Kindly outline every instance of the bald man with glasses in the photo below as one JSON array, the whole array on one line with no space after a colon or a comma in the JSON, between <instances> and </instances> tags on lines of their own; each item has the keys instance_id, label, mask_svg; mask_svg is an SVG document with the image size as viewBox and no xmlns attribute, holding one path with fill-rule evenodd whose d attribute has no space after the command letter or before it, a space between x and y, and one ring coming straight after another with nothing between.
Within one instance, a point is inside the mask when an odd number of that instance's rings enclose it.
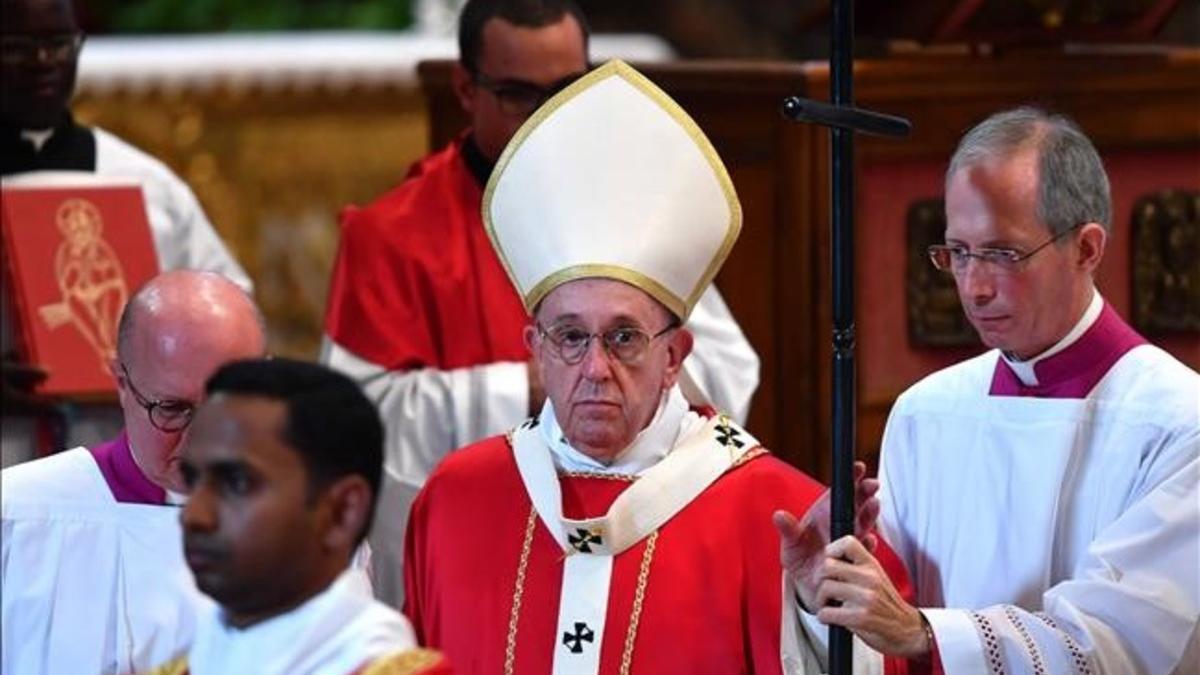
<instances>
[{"instance_id":1,"label":"bald man with glasses","mask_svg":"<svg viewBox=\"0 0 1200 675\"><path fill-rule=\"evenodd\" d=\"M128 302L119 323L117 357L110 366L117 378L124 430L109 442L70 450L4 470L0 477L3 537L0 673L125 673L142 671L167 660L190 642L198 606L208 602L197 591L183 559L178 507L186 498L178 451L209 376L227 361L263 356L266 342L262 317L248 295L234 283L213 272L173 271L152 278Z\"/></svg>"},{"instance_id":2,"label":"bald man with glasses","mask_svg":"<svg viewBox=\"0 0 1200 675\"><path fill-rule=\"evenodd\" d=\"M69 107L75 91L78 60L86 44L70 0L3 0L0 4L0 183L7 185L106 185L114 182L139 184L155 253L161 269L203 269L221 273L248 291L253 286L250 279L219 237L191 189L163 163L103 129L77 124ZM122 420L109 402L75 401L69 408L35 392L35 384L47 376L41 364L27 362L17 348L6 297L0 306L0 454L5 465L27 460L43 453L98 441L119 430Z\"/></svg>"}]
</instances>

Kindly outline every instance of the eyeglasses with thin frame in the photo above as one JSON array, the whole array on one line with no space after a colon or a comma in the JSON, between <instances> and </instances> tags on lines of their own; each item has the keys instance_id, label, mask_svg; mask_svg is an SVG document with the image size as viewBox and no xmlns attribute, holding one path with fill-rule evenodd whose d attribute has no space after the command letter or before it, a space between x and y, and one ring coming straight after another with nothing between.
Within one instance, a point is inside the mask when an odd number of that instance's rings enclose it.
<instances>
[{"instance_id":1,"label":"eyeglasses with thin frame","mask_svg":"<svg viewBox=\"0 0 1200 675\"><path fill-rule=\"evenodd\" d=\"M81 32L47 35L20 35L10 34L0 35L0 57L5 65L23 65L35 62L42 58L52 63L63 63L75 58L82 46L84 37Z\"/></svg>"},{"instance_id":2,"label":"eyeglasses with thin frame","mask_svg":"<svg viewBox=\"0 0 1200 675\"><path fill-rule=\"evenodd\" d=\"M1014 272L1023 261L1027 260L1045 248L1058 241L1084 224L1080 223L1055 235L1026 253L1011 248L982 248L972 252L967 246L949 244L929 246L927 250L931 262L938 270L955 273L965 272L969 260L974 259L989 268L1006 272Z\"/></svg>"},{"instance_id":3,"label":"eyeglasses with thin frame","mask_svg":"<svg viewBox=\"0 0 1200 675\"><path fill-rule=\"evenodd\" d=\"M557 93L577 80L583 73L573 74L545 87L521 80L493 78L485 74L477 72L472 76L475 84L491 93L496 98L500 108L505 113L511 115L528 115Z\"/></svg>"},{"instance_id":4,"label":"eyeglasses with thin frame","mask_svg":"<svg viewBox=\"0 0 1200 675\"><path fill-rule=\"evenodd\" d=\"M171 433L182 431L191 423L196 405L188 401L177 399L149 399L140 393L133 382L124 363L120 364L124 380L137 403L146 411L151 424L162 432Z\"/></svg>"},{"instance_id":5,"label":"eyeglasses with thin frame","mask_svg":"<svg viewBox=\"0 0 1200 675\"><path fill-rule=\"evenodd\" d=\"M600 338L602 346L607 354L623 364L630 365L639 361L646 351L651 341L681 326L678 321L673 321L657 333L651 334L633 326L623 326L596 333L591 333L574 326L557 327L547 332L540 324L536 324L540 335L553 345L560 359L568 365L575 365L583 361L593 339Z\"/></svg>"}]
</instances>

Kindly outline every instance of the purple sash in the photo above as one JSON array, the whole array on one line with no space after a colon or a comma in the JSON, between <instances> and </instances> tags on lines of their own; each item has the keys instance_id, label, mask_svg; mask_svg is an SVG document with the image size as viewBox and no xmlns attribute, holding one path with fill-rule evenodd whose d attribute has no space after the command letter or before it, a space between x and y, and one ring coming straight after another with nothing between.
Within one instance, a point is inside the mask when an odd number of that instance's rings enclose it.
<instances>
[{"instance_id":1,"label":"purple sash","mask_svg":"<svg viewBox=\"0 0 1200 675\"><path fill-rule=\"evenodd\" d=\"M152 482L142 472L133 458L126 433L122 431L116 438L89 449L114 497L118 502L125 503L160 505L165 503L166 491Z\"/></svg>"},{"instance_id":2,"label":"purple sash","mask_svg":"<svg viewBox=\"0 0 1200 675\"><path fill-rule=\"evenodd\" d=\"M1015 396L1084 399L1118 360L1133 348L1148 342L1124 322L1110 304L1106 303L1095 322L1080 338L1060 352L1034 364L1034 371L1039 384L1032 386L1025 385L1002 358L998 359L989 392L992 396Z\"/></svg>"}]
</instances>

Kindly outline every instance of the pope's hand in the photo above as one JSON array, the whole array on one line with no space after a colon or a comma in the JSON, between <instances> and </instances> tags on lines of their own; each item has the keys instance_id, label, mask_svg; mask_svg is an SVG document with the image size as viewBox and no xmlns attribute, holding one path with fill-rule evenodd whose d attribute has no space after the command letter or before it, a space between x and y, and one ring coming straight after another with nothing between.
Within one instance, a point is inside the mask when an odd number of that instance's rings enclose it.
<instances>
[{"instance_id":1,"label":"pope's hand","mask_svg":"<svg viewBox=\"0 0 1200 675\"><path fill-rule=\"evenodd\" d=\"M811 612L822 606L817 601L817 590L824 572L826 557L825 549L830 543L830 491L826 492L814 503L799 521L787 511L776 511L773 518L780 537L782 566L792 581L806 610ZM875 551L876 539L873 531L881 508L876 494L880 486L877 479L865 478L866 466L861 462L855 462L853 469L856 511L855 534L868 551Z\"/></svg>"}]
</instances>

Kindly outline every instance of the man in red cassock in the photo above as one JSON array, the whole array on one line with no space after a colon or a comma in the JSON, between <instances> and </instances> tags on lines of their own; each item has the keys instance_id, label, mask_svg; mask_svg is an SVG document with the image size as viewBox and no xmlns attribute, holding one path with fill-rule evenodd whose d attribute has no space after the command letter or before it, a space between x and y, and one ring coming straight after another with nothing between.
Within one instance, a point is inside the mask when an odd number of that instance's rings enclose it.
<instances>
[{"instance_id":1,"label":"man in red cassock","mask_svg":"<svg viewBox=\"0 0 1200 675\"><path fill-rule=\"evenodd\" d=\"M588 32L584 15L571 0L477 0L467 3L460 20L460 61L453 73L454 90L471 120L471 129L444 148L415 164L404 182L365 208L348 208L343 218L340 248L332 280L322 361L355 378L378 404L387 429L386 470L379 520L371 536L379 597L398 605L402 600L401 567L403 533L411 501L435 465L453 449L505 430L540 409L545 396L521 335L527 314L487 239L480 214L484 186L494 164L517 129L543 101L588 70ZM693 403L709 403L742 422L758 382L758 359L714 287L708 287L689 321L697 346L685 365L685 392Z\"/></svg>"},{"instance_id":2,"label":"man in red cassock","mask_svg":"<svg viewBox=\"0 0 1200 675\"><path fill-rule=\"evenodd\" d=\"M414 504L406 543L405 608L422 643L444 652L459 671L470 673L815 673L822 658L798 624L791 584L785 584L772 513L782 508L799 514L824 501L822 485L773 457L729 416L690 406L677 384L694 339L683 323L735 243L741 224L741 207L721 160L695 123L664 93L626 64L613 60L552 97L541 116L520 129L490 179L484 202L485 227L529 314L522 334L548 395L540 412L507 433L456 451L434 471ZM860 534L878 513L874 481L858 481ZM886 665L878 654L861 651L860 659L878 671ZM879 549L884 566L901 569L886 550ZM808 542L819 550L828 540L817 535Z\"/></svg>"}]
</instances>

